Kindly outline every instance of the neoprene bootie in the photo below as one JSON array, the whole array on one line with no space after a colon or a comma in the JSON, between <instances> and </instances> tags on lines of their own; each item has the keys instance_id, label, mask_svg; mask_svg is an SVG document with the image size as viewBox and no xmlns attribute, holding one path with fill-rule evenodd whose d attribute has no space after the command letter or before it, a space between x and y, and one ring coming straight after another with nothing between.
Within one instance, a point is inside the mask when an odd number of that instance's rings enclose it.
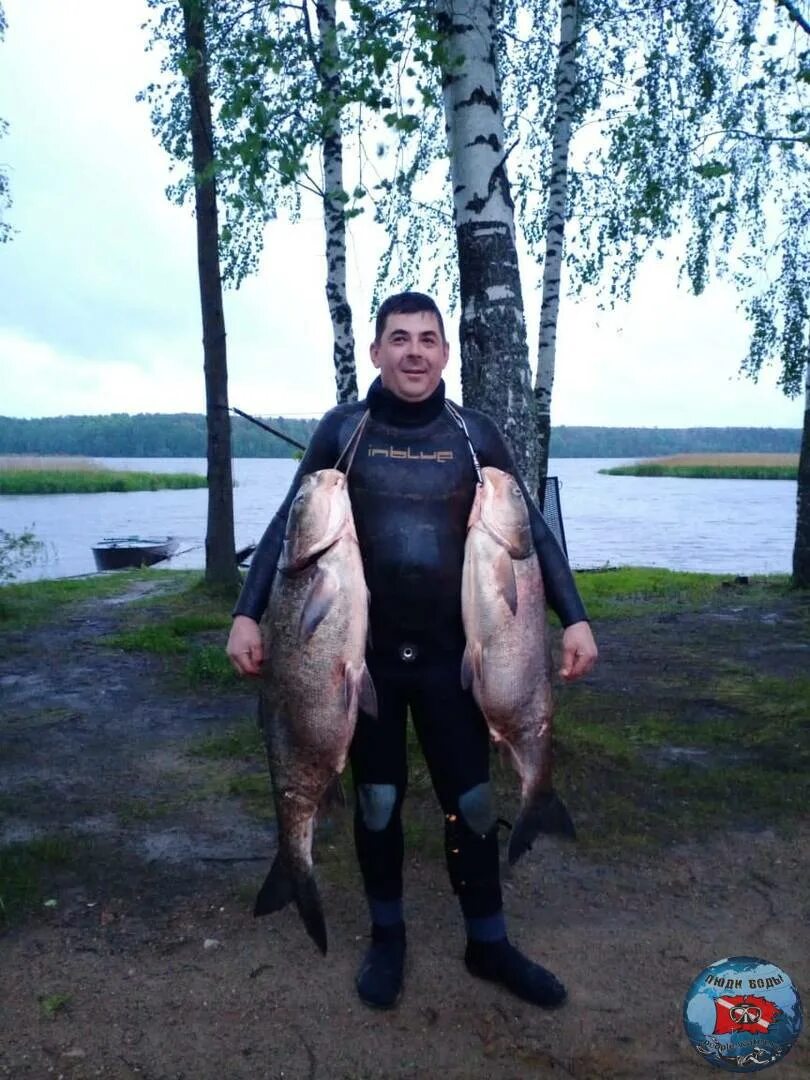
<instances>
[{"instance_id":1,"label":"neoprene bootie","mask_svg":"<svg viewBox=\"0 0 810 1080\"><path fill-rule=\"evenodd\" d=\"M395 1005L402 991L406 943L404 922L390 926L372 925L371 943L361 963L356 980L356 986L359 997L367 1005L381 1009L390 1009Z\"/></svg>"},{"instance_id":2,"label":"neoprene bootie","mask_svg":"<svg viewBox=\"0 0 810 1080\"><path fill-rule=\"evenodd\" d=\"M493 942L468 940L465 955L465 965L471 974L500 984L524 1001L546 1008L557 1007L565 1001L567 993L562 983L549 971L525 957L506 937Z\"/></svg>"}]
</instances>

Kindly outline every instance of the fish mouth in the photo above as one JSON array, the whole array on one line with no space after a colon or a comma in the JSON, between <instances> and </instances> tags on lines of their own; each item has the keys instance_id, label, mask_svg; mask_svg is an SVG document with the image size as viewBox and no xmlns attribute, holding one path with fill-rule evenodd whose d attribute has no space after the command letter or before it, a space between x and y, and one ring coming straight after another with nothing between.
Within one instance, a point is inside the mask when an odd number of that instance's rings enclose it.
<instances>
[{"instance_id":1,"label":"fish mouth","mask_svg":"<svg viewBox=\"0 0 810 1080\"><path fill-rule=\"evenodd\" d=\"M290 558L286 549L286 541L278 567L278 572L287 577L292 577L302 573L314 566L316 562L338 542L341 536L337 536L328 543L317 545L296 558Z\"/></svg>"}]
</instances>

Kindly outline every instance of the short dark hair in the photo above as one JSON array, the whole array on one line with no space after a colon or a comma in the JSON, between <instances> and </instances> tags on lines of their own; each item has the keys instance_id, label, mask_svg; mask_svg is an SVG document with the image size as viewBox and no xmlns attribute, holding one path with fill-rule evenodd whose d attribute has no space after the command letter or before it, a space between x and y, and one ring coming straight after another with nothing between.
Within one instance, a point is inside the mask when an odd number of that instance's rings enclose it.
<instances>
[{"instance_id":1,"label":"short dark hair","mask_svg":"<svg viewBox=\"0 0 810 1080\"><path fill-rule=\"evenodd\" d=\"M419 292L408 291L388 297L381 305L376 315L375 332L375 344L379 344L384 330L387 318L393 314L410 314L422 312L428 312L434 314L438 322L441 333L442 341L446 342L444 325L441 313L436 303L430 296Z\"/></svg>"}]
</instances>

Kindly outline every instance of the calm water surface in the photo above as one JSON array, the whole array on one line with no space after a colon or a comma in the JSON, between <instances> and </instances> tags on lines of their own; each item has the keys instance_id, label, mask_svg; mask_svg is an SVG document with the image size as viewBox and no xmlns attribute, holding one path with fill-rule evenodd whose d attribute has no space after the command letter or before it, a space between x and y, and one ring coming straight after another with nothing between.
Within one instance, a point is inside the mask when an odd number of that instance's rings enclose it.
<instances>
[{"instance_id":1,"label":"calm water surface","mask_svg":"<svg viewBox=\"0 0 810 1080\"><path fill-rule=\"evenodd\" d=\"M552 459L549 473L560 477L562 510L570 561L575 568L626 565L644 565L686 570L741 574L790 572L795 523L796 481L700 480L602 476L598 470L620 462L615 459ZM177 568L203 567L207 504L206 489L182 491L0 497L0 528L17 533L29 527L48 547L47 560L26 574L29 578L71 576L95 571L91 548L100 538L133 535L178 537L182 550L166 566ZM258 540L289 485L297 463L288 459L236 459L234 494L237 548ZM206 474L204 459L113 459L99 459L113 468Z\"/></svg>"}]
</instances>

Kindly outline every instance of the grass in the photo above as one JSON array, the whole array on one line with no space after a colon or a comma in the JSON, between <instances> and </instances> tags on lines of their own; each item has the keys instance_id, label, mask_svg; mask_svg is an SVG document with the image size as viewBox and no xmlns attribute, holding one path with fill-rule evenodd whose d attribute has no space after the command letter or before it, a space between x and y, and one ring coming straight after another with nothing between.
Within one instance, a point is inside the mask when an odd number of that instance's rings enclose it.
<instances>
[{"instance_id":1,"label":"grass","mask_svg":"<svg viewBox=\"0 0 810 1080\"><path fill-rule=\"evenodd\" d=\"M192 744L188 750L193 756L222 761L245 759L252 760L264 755L264 744L255 718L245 718L241 723L220 734L208 736Z\"/></svg>"},{"instance_id":2,"label":"grass","mask_svg":"<svg viewBox=\"0 0 810 1080\"><path fill-rule=\"evenodd\" d=\"M790 579L785 575L753 576L746 586L729 575L691 573L652 568L625 567L605 572L581 572L576 575L577 585L591 619L596 620L660 614L699 609L719 604L726 606L733 600L744 596L747 602L759 602L785 595L790 587Z\"/></svg>"},{"instance_id":3,"label":"grass","mask_svg":"<svg viewBox=\"0 0 810 1080\"><path fill-rule=\"evenodd\" d=\"M72 471L98 471L104 468L100 463L86 457L70 455L50 455L44 456L11 454L13 455L0 455L0 472L35 471L51 470Z\"/></svg>"},{"instance_id":4,"label":"grass","mask_svg":"<svg viewBox=\"0 0 810 1080\"><path fill-rule=\"evenodd\" d=\"M113 596L124 591L134 583L143 580L154 580L154 574L142 571L131 571L108 576L49 580L0 586L0 629L27 629L51 618L59 607L85 600Z\"/></svg>"},{"instance_id":5,"label":"grass","mask_svg":"<svg viewBox=\"0 0 810 1080\"><path fill-rule=\"evenodd\" d=\"M626 476L731 479L773 479L796 480L798 473L798 454L687 454L673 455L600 470L605 475Z\"/></svg>"},{"instance_id":6,"label":"grass","mask_svg":"<svg viewBox=\"0 0 810 1080\"><path fill-rule=\"evenodd\" d=\"M164 489L183 489L207 487L206 477L188 473L154 473L104 469L71 470L70 469L38 469L0 470L0 495L29 495L116 492L153 491Z\"/></svg>"},{"instance_id":7,"label":"grass","mask_svg":"<svg viewBox=\"0 0 810 1080\"><path fill-rule=\"evenodd\" d=\"M198 572L161 572L176 588L170 594L162 593L159 597L149 596L134 602L129 609L136 615L136 622L127 629L103 639L103 645L129 652L147 652L166 657L182 658L181 666L173 668L181 684L187 688L213 690L253 689L253 685L239 679L224 652L227 631L231 622L230 612L234 599L232 591L208 588ZM194 636L217 632L217 644L193 641Z\"/></svg>"},{"instance_id":8,"label":"grass","mask_svg":"<svg viewBox=\"0 0 810 1080\"><path fill-rule=\"evenodd\" d=\"M666 684L659 689L655 672L650 672L641 709L624 692L611 694L581 686L566 693L555 720L559 788L579 823L580 841L585 848L620 850L709 833L727 827L788 827L810 804L810 676L779 679L728 662L700 685L700 708L688 708L694 696L682 682L675 692Z\"/></svg>"},{"instance_id":9,"label":"grass","mask_svg":"<svg viewBox=\"0 0 810 1080\"><path fill-rule=\"evenodd\" d=\"M126 651L144 651L162 655L189 652L190 648L188 639L191 635L214 630L226 630L230 624L230 617L224 613L213 611L206 612L202 611L172 616L167 622L147 624L109 636L103 641L106 645Z\"/></svg>"},{"instance_id":10,"label":"grass","mask_svg":"<svg viewBox=\"0 0 810 1080\"><path fill-rule=\"evenodd\" d=\"M71 866L77 858L79 843L74 837L56 836L44 836L21 843L16 843L0 848L0 927L13 924L30 911L43 903L46 898L45 883L55 870Z\"/></svg>"},{"instance_id":11,"label":"grass","mask_svg":"<svg viewBox=\"0 0 810 1080\"><path fill-rule=\"evenodd\" d=\"M58 993L40 996L38 999L41 1013L46 1019L54 1019L58 1014L67 1010L72 1000L70 994Z\"/></svg>"}]
</instances>

